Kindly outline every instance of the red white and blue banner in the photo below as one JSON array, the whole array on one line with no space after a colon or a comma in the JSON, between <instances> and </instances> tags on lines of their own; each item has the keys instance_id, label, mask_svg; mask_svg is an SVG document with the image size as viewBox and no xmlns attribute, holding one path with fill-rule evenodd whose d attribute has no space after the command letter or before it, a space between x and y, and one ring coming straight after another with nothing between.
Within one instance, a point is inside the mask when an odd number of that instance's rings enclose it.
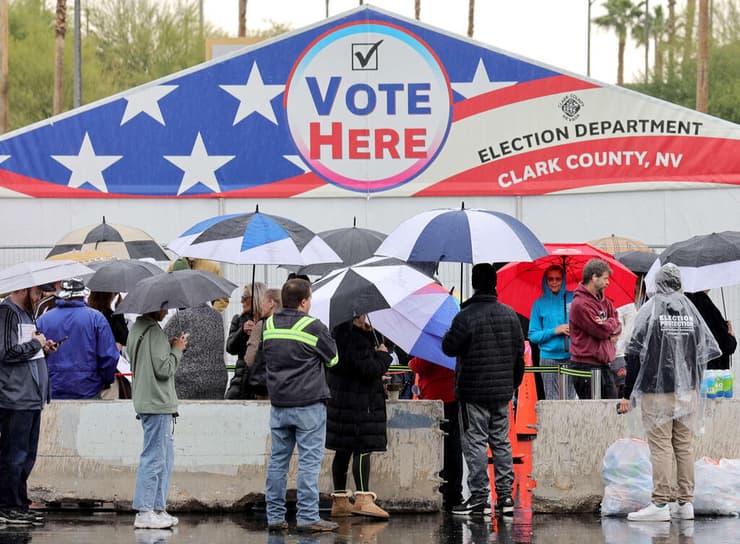
<instances>
[{"instance_id":1,"label":"red white and blue banner","mask_svg":"<svg viewBox=\"0 0 740 544\"><path fill-rule=\"evenodd\" d=\"M8 134L0 138L0 195L9 196L76 198L178 197L183 198L250 198L388 196L540 195L565 191L634 190L740 184L740 126L626 90L581 78L368 6L263 43Z\"/></svg>"}]
</instances>

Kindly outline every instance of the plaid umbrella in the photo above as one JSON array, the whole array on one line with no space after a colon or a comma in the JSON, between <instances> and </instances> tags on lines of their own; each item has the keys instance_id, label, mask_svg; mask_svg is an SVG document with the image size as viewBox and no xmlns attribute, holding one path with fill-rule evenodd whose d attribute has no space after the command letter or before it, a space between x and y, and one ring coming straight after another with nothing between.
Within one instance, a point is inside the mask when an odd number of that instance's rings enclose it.
<instances>
[{"instance_id":1,"label":"plaid umbrella","mask_svg":"<svg viewBox=\"0 0 740 544\"><path fill-rule=\"evenodd\" d=\"M169 259L161 247L152 237L142 230L121 224L108 224L103 216L103 222L98 225L87 226L71 231L59 240L46 257L77 250L97 250L106 252L120 259L132 259L151 258L158 261L168 261Z\"/></svg>"},{"instance_id":2,"label":"plaid umbrella","mask_svg":"<svg viewBox=\"0 0 740 544\"><path fill-rule=\"evenodd\" d=\"M610 236L589 241L586 243L603 251L611 254L622 253L630 251L652 252L652 249L647 245L641 241L612 234Z\"/></svg>"}]
</instances>

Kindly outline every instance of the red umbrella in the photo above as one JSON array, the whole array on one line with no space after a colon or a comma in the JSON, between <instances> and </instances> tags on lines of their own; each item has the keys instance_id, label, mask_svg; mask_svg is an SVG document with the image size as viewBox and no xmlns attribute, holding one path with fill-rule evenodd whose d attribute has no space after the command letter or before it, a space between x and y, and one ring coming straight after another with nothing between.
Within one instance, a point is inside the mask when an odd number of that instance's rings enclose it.
<instances>
[{"instance_id":1,"label":"red umbrella","mask_svg":"<svg viewBox=\"0 0 740 544\"><path fill-rule=\"evenodd\" d=\"M594 258L600 258L607 262L613 271L605 294L612 302L615 308L634 302L636 275L609 254L587 244L544 244L549 255L530 262L513 262L501 268L498 272L497 290L499 301L511 306L517 313L529 317L534 301L542 295L542 279L544 271L551 265L556 265L565 269L566 287L567 291L574 291L582 278L583 268L588 261Z\"/></svg>"}]
</instances>

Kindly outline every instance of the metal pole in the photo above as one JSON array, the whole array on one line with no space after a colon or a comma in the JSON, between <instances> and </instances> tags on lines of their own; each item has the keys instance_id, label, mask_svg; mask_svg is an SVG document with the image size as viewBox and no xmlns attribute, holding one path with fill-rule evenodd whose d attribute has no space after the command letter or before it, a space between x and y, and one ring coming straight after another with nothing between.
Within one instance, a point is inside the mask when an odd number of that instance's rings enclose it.
<instances>
[{"instance_id":1,"label":"metal pole","mask_svg":"<svg viewBox=\"0 0 740 544\"><path fill-rule=\"evenodd\" d=\"M649 50L650 28L649 1L650 0L645 0L645 33L644 37L645 41L645 72L644 81L646 85L649 80L648 73L649 75Z\"/></svg>"},{"instance_id":2,"label":"metal pole","mask_svg":"<svg viewBox=\"0 0 740 544\"><path fill-rule=\"evenodd\" d=\"M74 0L74 65L73 88L73 107L76 108L81 105L82 97L82 70L81 66L82 62L81 55L81 0Z\"/></svg>"},{"instance_id":3,"label":"metal pole","mask_svg":"<svg viewBox=\"0 0 740 544\"><path fill-rule=\"evenodd\" d=\"M558 374L559 396L559 400L568 400L568 395L569 381L570 377L562 372L562 365L558 365Z\"/></svg>"},{"instance_id":4,"label":"metal pole","mask_svg":"<svg viewBox=\"0 0 740 544\"><path fill-rule=\"evenodd\" d=\"M602 369L598 368L594 368L592 371L591 386L591 398L595 400L601 400L601 389Z\"/></svg>"},{"instance_id":5,"label":"metal pole","mask_svg":"<svg viewBox=\"0 0 740 544\"><path fill-rule=\"evenodd\" d=\"M595 0L588 0L587 17L587 76L591 76L591 6Z\"/></svg>"}]
</instances>

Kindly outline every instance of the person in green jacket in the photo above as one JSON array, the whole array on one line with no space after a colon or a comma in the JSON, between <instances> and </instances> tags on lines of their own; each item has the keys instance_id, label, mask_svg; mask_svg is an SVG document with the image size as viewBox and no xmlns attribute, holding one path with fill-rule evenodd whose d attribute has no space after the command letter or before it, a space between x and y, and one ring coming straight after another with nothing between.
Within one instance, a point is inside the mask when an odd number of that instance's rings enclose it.
<instances>
[{"instance_id":1,"label":"person in green jacket","mask_svg":"<svg viewBox=\"0 0 740 544\"><path fill-rule=\"evenodd\" d=\"M128 336L127 349L130 359L133 378L132 387L132 396L137 418L141 420L144 436L143 448L138 469L133 500L133 508L138 511L133 526L138 529L158 529L171 527L177 524L178 520L166 512L166 501L174 460L174 452L172 432L173 418L177 416L178 401L175 389L175 373L187 344L187 337L181 333L179 337L168 339L159 323L167 314L167 309L142 315L137 319Z\"/></svg>"}]
</instances>

